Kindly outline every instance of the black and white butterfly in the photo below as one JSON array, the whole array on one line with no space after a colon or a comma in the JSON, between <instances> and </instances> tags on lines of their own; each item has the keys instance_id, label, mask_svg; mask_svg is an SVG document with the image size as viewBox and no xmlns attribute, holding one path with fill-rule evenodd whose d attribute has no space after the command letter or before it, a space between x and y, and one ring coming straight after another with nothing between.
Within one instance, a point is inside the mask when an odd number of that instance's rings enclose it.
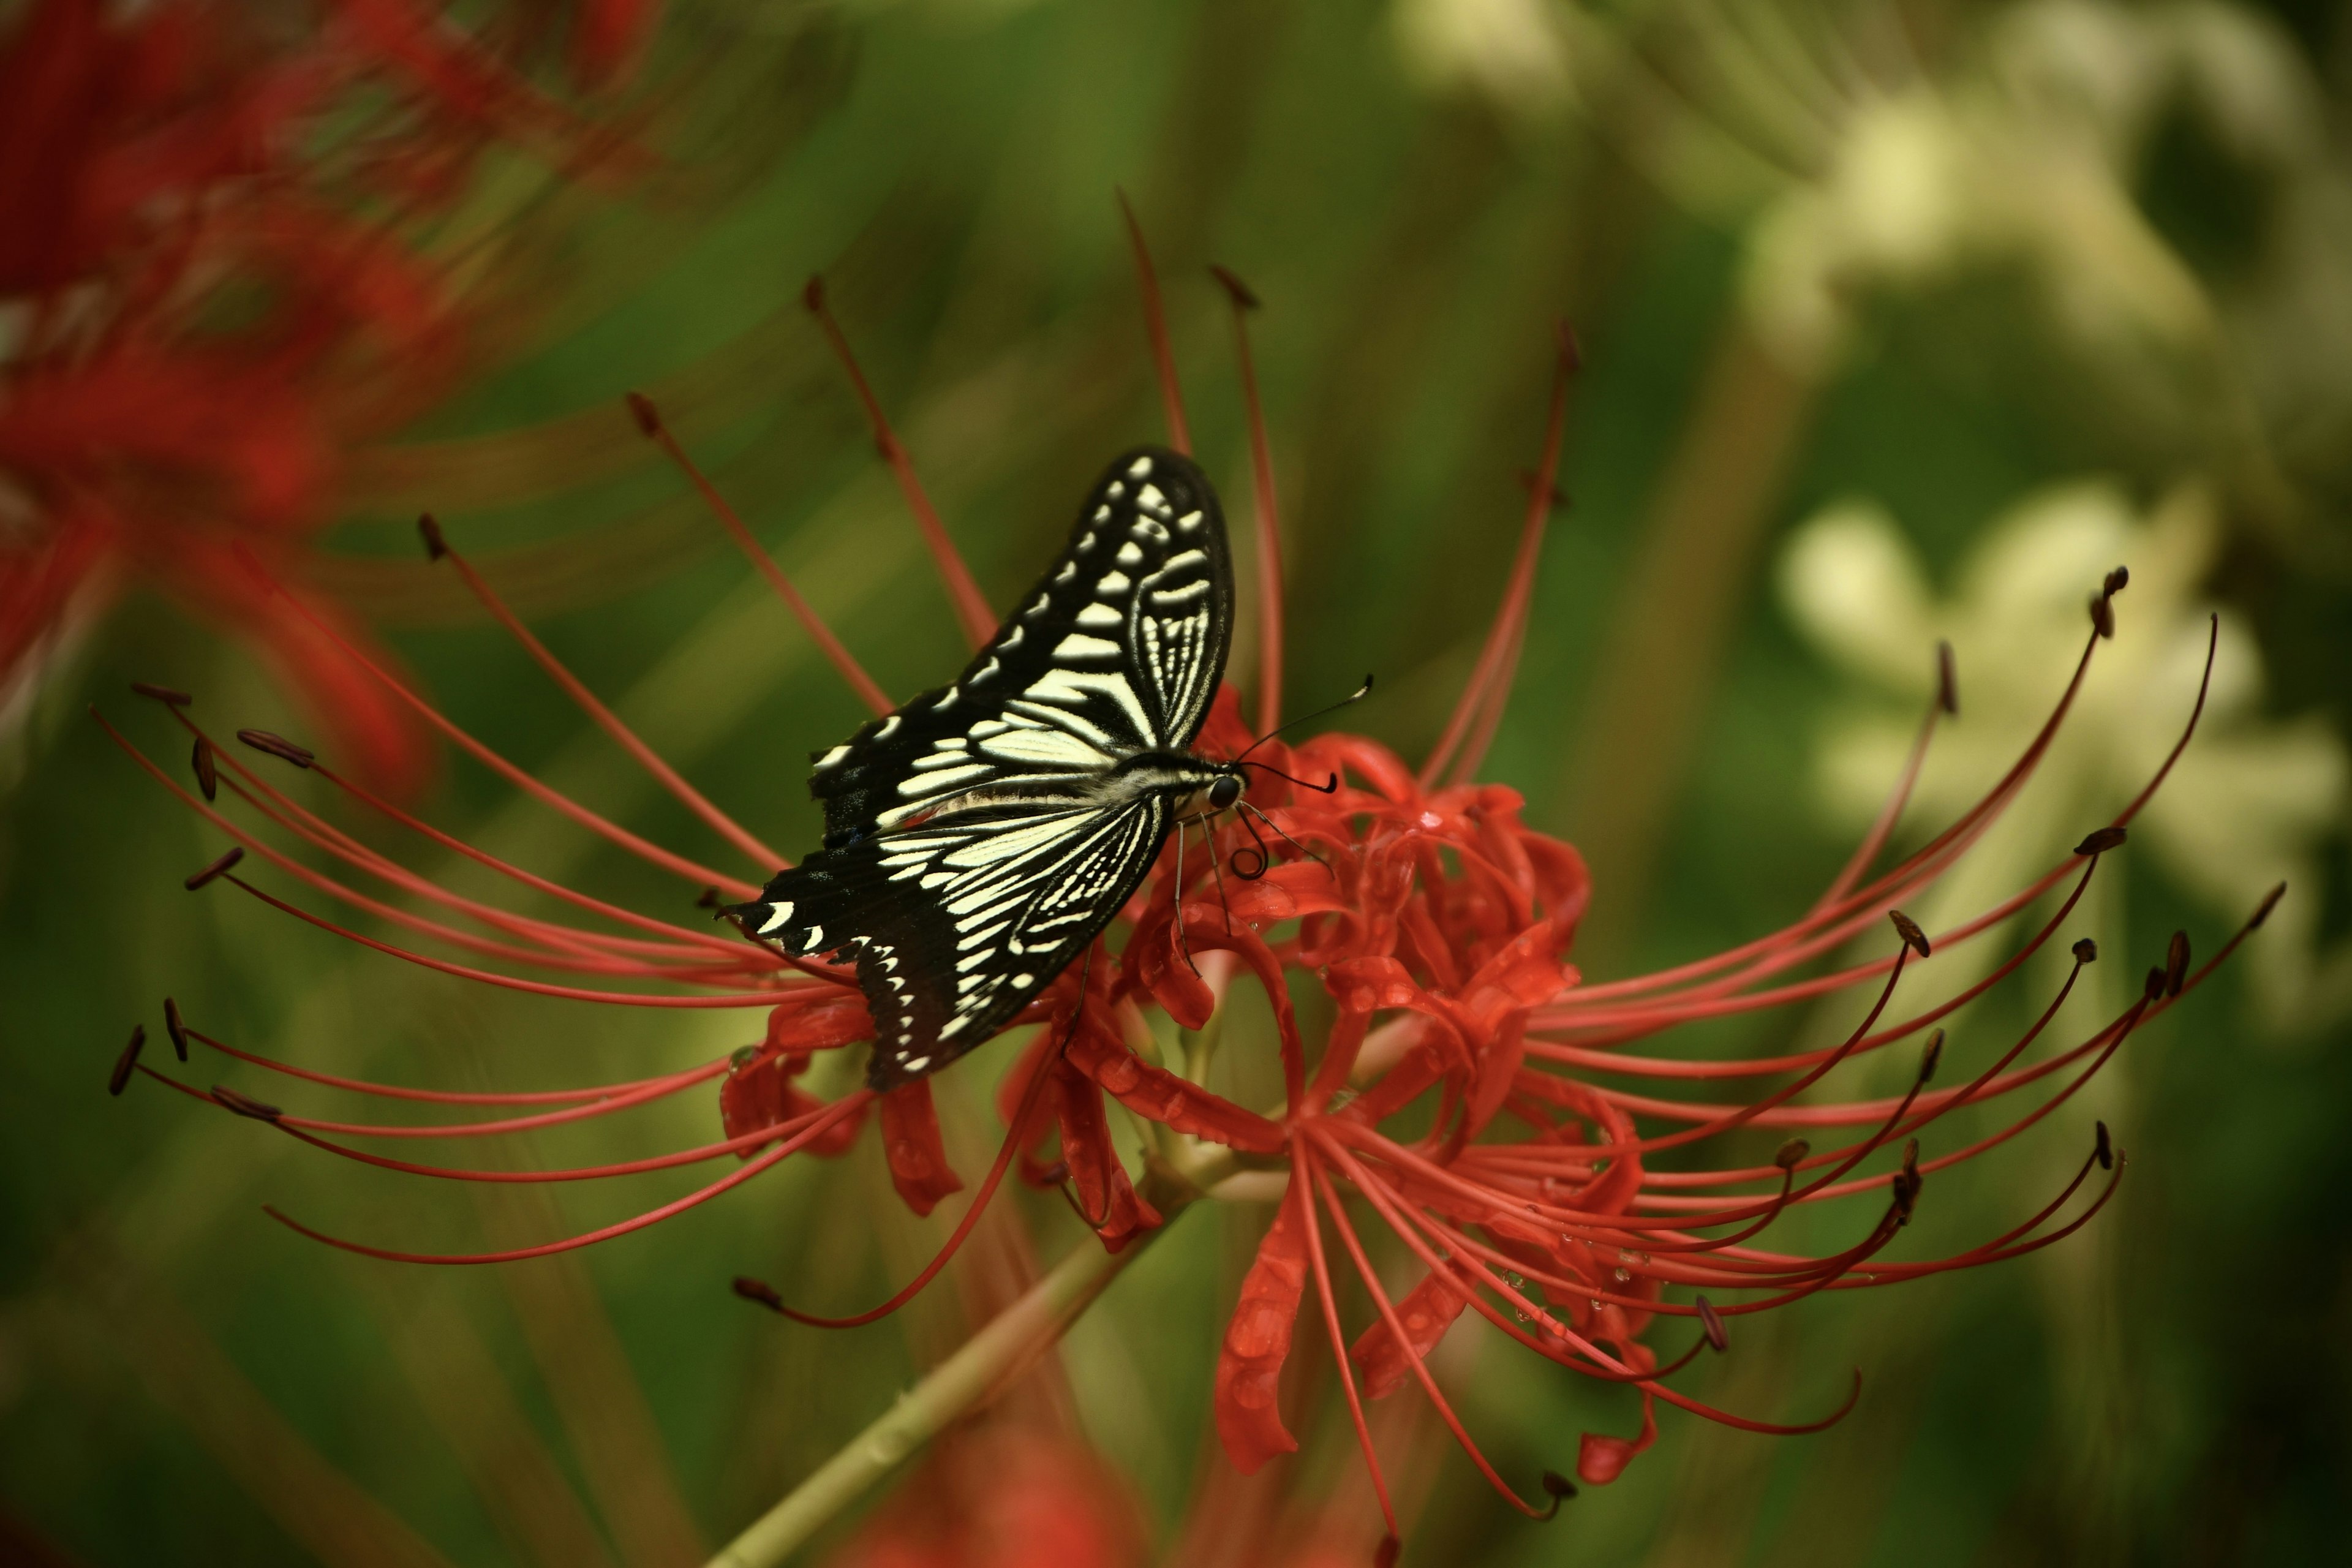
<instances>
[{"instance_id":1,"label":"black and white butterfly","mask_svg":"<svg viewBox=\"0 0 2352 1568\"><path fill-rule=\"evenodd\" d=\"M816 758L810 787L827 815L824 848L771 880L759 898L724 911L793 956L851 952L877 1029L867 1081L885 1089L929 1074L989 1038L1093 942L1143 880L1175 822L1200 807L1223 811L1243 797L1242 766L1190 754L1224 672L1233 617L1232 566L1221 509L1205 475L1183 456L1145 447L1117 458L1092 490L1060 557L952 685L925 692Z\"/></svg>"}]
</instances>

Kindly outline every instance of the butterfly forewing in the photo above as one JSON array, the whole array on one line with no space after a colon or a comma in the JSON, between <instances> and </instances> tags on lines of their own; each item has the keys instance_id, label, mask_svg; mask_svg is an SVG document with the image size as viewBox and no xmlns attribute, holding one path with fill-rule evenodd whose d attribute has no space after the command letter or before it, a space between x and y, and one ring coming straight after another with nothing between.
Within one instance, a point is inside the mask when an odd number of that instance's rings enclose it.
<instances>
[{"instance_id":1,"label":"butterfly forewing","mask_svg":"<svg viewBox=\"0 0 2352 1568\"><path fill-rule=\"evenodd\" d=\"M953 684L924 693L817 758L810 786L826 810L825 847L737 910L750 929L797 955L853 949L878 1032L869 1078L879 1088L929 1072L986 1038L1057 974L1107 925L1149 870L1172 819L1166 797L1104 799L1104 783L1124 758L1189 749L1223 672L1232 617L1232 578L1223 523L1212 487L1186 458L1148 448L1118 458L1089 495L1063 552Z\"/></svg>"}]
</instances>

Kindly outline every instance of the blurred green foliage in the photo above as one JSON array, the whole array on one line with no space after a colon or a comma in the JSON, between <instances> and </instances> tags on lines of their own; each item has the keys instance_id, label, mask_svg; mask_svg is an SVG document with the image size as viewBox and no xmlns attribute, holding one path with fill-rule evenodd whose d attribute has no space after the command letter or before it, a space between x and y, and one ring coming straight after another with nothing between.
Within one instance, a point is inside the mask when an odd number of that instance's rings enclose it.
<instances>
[{"instance_id":1,"label":"blurred green foliage","mask_svg":"<svg viewBox=\"0 0 2352 1568\"><path fill-rule=\"evenodd\" d=\"M884 686L906 691L961 657L939 592L814 324L797 308L803 280L824 273L838 313L984 587L1000 603L1058 539L1084 480L1120 445L1159 434L1157 400L1113 191L1124 188L1154 244L1202 460L1245 515L1246 439L1213 261L1233 267L1266 302L1254 320L1286 510L1292 709L1339 694L1369 668L1383 678L1360 725L1412 755L1440 729L1501 589L1548 374L1549 322L1565 315L1585 349L1564 488L1575 498L1549 541L1517 691L1484 775L1521 788L1534 821L1579 839L1600 876L1582 956L1597 974L1673 962L1741 941L1802 910L1850 842L1817 795L1812 746L1820 719L1851 699L1769 590L1773 541L1842 496L1881 500L1947 574L1982 525L2024 491L2089 472L2116 475L2136 496L2201 477L2214 486L2228 542L2210 588L2247 618L2271 676L2267 710L2352 728L2351 447L2316 439L2292 417L2352 394L2352 371L2267 405L2222 407L2224 381L2262 392L2263 356L2346 300L2309 281L2284 289L2282 179L2339 190L2352 26L2321 4L2281 6L2271 37L2316 96L2314 165L2263 163L2192 93L2175 94L2121 168L2120 187L2224 323L2214 352L2111 353L2061 323L2032 262L1991 253L1928 277L1847 278L1848 341L1811 364L1772 358L1750 271L1772 205L1835 167L1837 127L1769 186L1717 202L1655 151L1677 113L1737 141L1741 113L1714 100L1731 6L1472 7L1537 24L1512 47L1554 59L1559 79L1448 67L1407 14L1325 0L674 7L655 78L710 92L696 152L722 172L549 218L543 349L382 455L338 540L340 583L394 629L403 653L458 722L601 809L701 854L709 835L656 797L542 678L409 554L413 510L428 504L532 614L549 644L721 804L790 848L813 838L803 760L859 710L638 437L620 395L644 386ZM14 781L0 806L0 1512L63 1563L679 1563L726 1540L965 1331L946 1294L840 1341L745 1310L725 1282L761 1273L843 1310L904 1276L940 1228L906 1219L868 1142L838 1163L793 1162L729 1201L571 1258L426 1272L330 1254L257 1212L264 1200L346 1233L425 1246L544 1236L615 1217L684 1188L487 1191L389 1176L310 1153L152 1086L100 1092L120 1040L165 994L227 1041L329 1070L405 1082L531 1088L632 1078L710 1058L758 1025L717 1014L634 1014L489 993L401 967L215 889L177 887L218 840L152 787L81 714L94 700L166 758L170 730L121 693L131 679L178 684L209 724L299 725L202 629L130 605L55 669L7 742ZM1659 1447L1547 1527L1508 1514L1450 1455L1434 1464L1407 1561L1574 1564L2321 1562L2339 1553L2350 1485L2352 1031L2342 1018L2263 1031L2231 975L2137 1042L2127 1086L2101 1103L2133 1156L2118 1202L2058 1253L1893 1294L1840 1295L1738 1333L1688 1376L1695 1393L1777 1419L1832 1403L1852 1366L1864 1400L1843 1426L1813 1439L1774 1440L1667 1414ZM1172 1531L1202 1465L1207 1393L1225 1305L1264 1214L1245 1206L1190 1218L1122 1279L1064 1356L1089 1433ZM1566 1467L1577 1432L1631 1427L1631 1403L1478 1343L1450 1366L1507 1475ZM1959 4L1796 8L1797 32L1835 40L1893 97L1902 83L1969 79L2005 14ZM453 762L430 814L485 847L641 907L667 909L677 889L557 826L470 764ZM1929 1185L1921 1254L2001 1224L2080 1152L2083 1120ZM704 1141L717 1125L709 1097L480 1154L484 1163L574 1163ZM2148 871L2118 913L2127 977L2177 924L2209 951L2232 921ZM951 1151L972 1172L993 1148L986 1083L1003 1047L941 1082ZM1308 1494L1358 1464L1328 1409L1296 1463ZM1047 1257L1089 1243L1051 1194L1014 1200ZM2013 996L1955 1037L1979 1050L2023 1016ZM2339 826L2312 849L2339 889L2347 859ZM2316 941L2341 942L2348 920L2329 901Z\"/></svg>"}]
</instances>

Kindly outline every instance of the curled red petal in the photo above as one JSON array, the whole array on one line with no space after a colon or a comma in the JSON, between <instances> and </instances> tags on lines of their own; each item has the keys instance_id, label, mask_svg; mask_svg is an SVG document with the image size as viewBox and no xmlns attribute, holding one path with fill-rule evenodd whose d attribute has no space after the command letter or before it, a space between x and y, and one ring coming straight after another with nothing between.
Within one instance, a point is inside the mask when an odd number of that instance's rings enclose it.
<instances>
[{"instance_id":1,"label":"curled red petal","mask_svg":"<svg viewBox=\"0 0 2352 1568\"><path fill-rule=\"evenodd\" d=\"M1347 909L1348 904L1335 873L1321 864L1309 860L1277 865L1257 879L1229 886L1226 904L1234 919L1262 927L1307 915Z\"/></svg>"},{"instance_id":2,"label":"curled red petal","mask_svg":"<svg viewBox=\"0 0 2352 1568\"><path fill-rule=\"evenodd\" d=\"M720 1085L719 1102L722 1123L730 1140L822 1110L824 1102L793 1081L811 1059L804 1052L769 1053L731 1071ZM832 1124L806 1146L806 1152L823 1157L836 1157L853 1144L864 1120L862 1109ZM739 1150L739 1158L749 1161L767 1144Z\"/></svg>"},{"instance_id":3,"label":"curled red petal","mask_svg":"<svg viewBox=\"0 0 2352 1568\"><path fill-rule=\"evenodd\" d=\"M1108 1251L1118 1253L1138 1236L1160 1226L1163 1217L1135 1192L1111 1143L1098 1087L1067 1062L1057 1068L1058 1113L1064 1162L1080 1204Z\"/></svg>"},{"instance_id":4,"label":"curled red petal","mask_svg":"<svg viewBox=\"0 0 2352 1568\"><path fill-rule=\"evenodd\" d=\"M1587 1484L1601 1485L1613 1481L1622 1474L1629 1463L1654 1443L1657 1434L1654 1398L1645 1389L1642 1394L1643 1421L1639 1433L1631 1438L1599 1433L1585 1433L1580 1437L1578 1465L1578 1477Z\"/></svg>"},{"instance_id":5,"label":"curled red petal","mask_svg":"<svg viewBox=\"0 0 2352 1568\"><path fill-rule=\"evenodd\" d=\"M1551 1002L1575 983L1577 972L1556 958L1561 942L1549 920L1540 920L1516 937L1481 966L1463 993L1463 1005L1483 1032L1491 1028L1503 1014Z\"/></svg>"},{"instance_id":6,"label":"curled red petal","mask_svg":"<svg viewBox=\"0 0 2352 1568\"><path fill-rule=\"evenodd\" d=\"M1398 1319L1404 1328L1408 1342L1402 1345L1384 1321L1376 1321L1356 1342L1349 1352L1361 1373L1366 1394L1373 1399L1387 1395L1412 1379L1412 1362L1426 1358L1467 1305L1467 1296L1445 1277L1429 1272L1396 1304Z\"/></svg>"},{"instance_id":7,"label":"curled red petal","mask_svg":"<svg viewBox=\"0 0 2352 1568\"><path fill-rule=\"evenodd\" d=\"M1342 960L1327 965L1324 975L1326 987L1342 1008L1365 1013L1418 1006L1423 999L1422 989L1402 963L1391 957L1372 956Z\"/></svg>"},{"instance_id":8,"label":"curled red petal","mask_svg":"<svg viewBox=\"0 0 2352 1568\"><path fill-rule=\"evenodd\" d=\"M928 1215L942 1198L962 1189L963 1183L950 1165L940 1136L929 1079L919 1079L885 1092L879 1099L879 1118L885 1154L898 1194L918 1216Z\"/></svg>"},{"instance_id":9,"label":"curled red petal","mask_svg":"<svg viewBox=\"0 0 2352 1568\"><path fill-rule=\"evenodd\" d=\"M1179 1131L1238 1149L1260 1152L1278 1152L1285 1145L1285 1133L1279 1124L1139 1058L1108 1029L1089 1026L1078 1030L1067 1048L1068 1063L1138 1114Z\"/></svg>"},{"instance_id":10,"label":"curled red petal","mask_svg":"<svg viewBox=\"0 0 2352 1568\"><path fill-rule=\"evenodd\" d=\"M1280 1373L1287 1354L1308 1266L1303 1226L1296 1212L1304 1196L1304 1187L1294 1184L1246 1274L1224 1336L1216 1373L1213 1405L1219 1436L1230 1460L1244 1474L1253 1473L1271 1458L1297 1449L1297 1441L1283 1424L1278 1408Z\"/></svg>"},{"instance_id":11,"label":"curled red petal","mask_svg":"<svg viewBox=\"0 0 2352 1568\"><path fill-rule=\"evenodd\" d=\"M874 1029L864 994L845 986L835 991L811 987L806 994L770 1011L764 1049L804 1053L820 1049L834 1048L873 1038Z\"/></svg>"}]
</instances>

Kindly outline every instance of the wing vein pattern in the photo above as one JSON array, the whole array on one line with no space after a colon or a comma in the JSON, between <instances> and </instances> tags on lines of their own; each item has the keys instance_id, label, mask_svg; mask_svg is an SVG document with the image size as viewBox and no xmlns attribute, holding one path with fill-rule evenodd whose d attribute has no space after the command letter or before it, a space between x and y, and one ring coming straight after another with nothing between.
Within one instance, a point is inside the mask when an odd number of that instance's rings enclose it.
<instances>
[{"instance_id":1,"label":"wing vein pattern","mask_svg":"<svg viewBox=\"0 0 2352 1568\"><path fill-rule=\"evenodd\" d=\"M826 813L824 847L733 910L749 931L795 955L852 953L877 1028L868 1080L884 1089L927 1074L991 1037L1084 950L1125 904L1155 860L1190 783L1184 767L1223 675L1232 623L1232 572L1221 509L1204 475L1182 456L1147 447L1117 458L1090 492L1062 553L953 684L924 692L816 758L809 787Z\"/></svg>"}]
</instances>

